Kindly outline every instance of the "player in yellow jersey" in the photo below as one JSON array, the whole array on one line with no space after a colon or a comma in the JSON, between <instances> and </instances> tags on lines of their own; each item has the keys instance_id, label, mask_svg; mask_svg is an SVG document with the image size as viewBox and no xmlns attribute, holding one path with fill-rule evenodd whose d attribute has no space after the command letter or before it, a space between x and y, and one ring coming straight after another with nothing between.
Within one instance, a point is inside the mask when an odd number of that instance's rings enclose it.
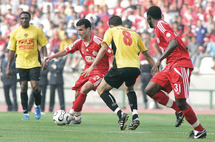
<instances>
[{"instance_id":1,"label":"player in yellow jersey","mask_svg":"<svg viewBox=\"0 0 215 142\"><path fill-rule=\"evenodd\" d=\"M38 27L29 24L29 22L31 18L31 16L29 12L22 12L19 16L21 26L14 30L11 34L8 46L9 52L9 59L6 72L7 77L10 78L11 76L11 72L10 68L12 60L13 60L14 56L16 57L16 64L17 80L20 84L21 88L21 102L23 109L24 116L23 116L22 120L29 120L28 109L28 97L27 93L28 85L28 81L30 81L32 89L33 89L33 93L35 100L35 117L36 119L40 119L41 115L40 109L41 99L41 93L39 85L40 75L41 58L40 57L39 44L42 48L41 49L43 57L47 56L46 44L48 43L48 42L43 33Z\"/></svg>"},{"instance_id":2,"label":"player in yellow jersey","mask_svg":"<svg viewBox=\"0 0 215 142\"><path fill-rule=\"evenodd\" d=\"M85 76L88 76L89 74L104 55L108 47L111 43L113 52L115 56L113 63L113 66L105 76L97 90L100 96L109 108L118 115L121 130L124 130L126 127L126 122L128 118L128 114L122 112L116 102L115 98L111 95L109 91L113 88L119 88L125 82L125 91L127 95L132 113L132 121L128 128L131 130L135 130L139 126L140 122L138 116L137 99L136 94L134 90L134 86L136 79L140 73L140 66L139 53L141 52L145 57L152 67L155 63L152 57L143 43L139 35L133 31L129 29L122 26L122 19L118 16L112 16L109 20L109 24L110 28L105 33L101 48L96 58L91 66L84 73Z\"/></svg>"}]
</instances>

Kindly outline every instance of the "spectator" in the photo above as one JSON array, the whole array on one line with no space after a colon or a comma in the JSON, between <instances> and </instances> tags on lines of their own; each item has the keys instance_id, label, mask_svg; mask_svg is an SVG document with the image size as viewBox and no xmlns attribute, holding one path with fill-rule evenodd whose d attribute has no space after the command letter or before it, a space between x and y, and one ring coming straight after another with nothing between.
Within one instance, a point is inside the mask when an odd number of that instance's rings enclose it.
<instances>
[{"instance_id":1,"label":"spectator","mask_svg":"<svg viewBox=\"0 0 215 142\"><path fill-rule=\"evenodd\" d=\"M16 111L18 110L17 97L16 90L17 86L16 73L15 63L15 59L14 58L11 64L11 68L12 76L9 80L6 76L6 71L8 60L8 54L9 50L6 48L5 47L4 57L2 58L1 65L1 70L2 74L1 79L3 83L3 86L5 98L7 106L7 111ZM11 101L10 96L10 90L11 88L13 99L13 101Z\"/></svg>"},{"instance_id":2,"label":"spectator","mask_svg":"<svg viewBox=\"0 0 215 142\"><path fill-rule=\"evenodd\" d=\"M65 106L64 93L64 83L63 74L63 70L65 63L65 58L62 57L62 58L55 59L51 61L50 60L49 66L48 68L51 74L50 75L49 86L50 84L50 99L49 112L53 112L55 101L55 91L57 88L58 92L59 100L60 104L60 108L61 110L65 110ZM55 49L54 53L56 53L60 50L56 49Z\"/></svg>"},{"instance_id":3,"label":"spectator","mask_svg":"<svg viewBox=\"0 0 215 142\"><path fill-rule=\"evenodd\" d=\"M50 48L48 52L50 56L57 48L58 51L60 47L60 43L61 41L57 32L56 31L53 35L53 37L51 37L49 42L50 44Z\"/></svg>"},{"instance_id":4,"label":"spectator","mask_svg":"<svg viewBox=\"0 0 215 142\"><path fill-rule=\"evenodd\" d=\"M205 44L204 43L203 38L204 40L204 38L207 33L207 30L204 26L203 28L202 22L203 21L199 20L197 21L197 25L195 29L195 33L197 38L197 42L201 45Z\"/></svg>"},{"instance_id":5,"label":"spectator","mask_svg":"<svg viewBox=\"0 0 215 142\"><path fill-rule=\"evenodd\" d=\"M209 37L208 37L204 38L205 44L207 44L206 47L207 45L205 53L206 55L210 55L212 58L213 62L213 66L211 67L214 71L215 69L215 43L210 41Z\"/></svg>"},{"instance_id":6,"label":"spectator","mask_svg":"<svg viewBox=\"0 0 215 142\"><path fill-rule=\"evenodd\" d=\"M197 44L196 36L192 36L191 39L191 41L188 45L188 51L190 55L191 59L192 62L195 67L195 62L198 55L199 57L199 48L200 44L198 42Z\"/></svg>"}]
</instances>

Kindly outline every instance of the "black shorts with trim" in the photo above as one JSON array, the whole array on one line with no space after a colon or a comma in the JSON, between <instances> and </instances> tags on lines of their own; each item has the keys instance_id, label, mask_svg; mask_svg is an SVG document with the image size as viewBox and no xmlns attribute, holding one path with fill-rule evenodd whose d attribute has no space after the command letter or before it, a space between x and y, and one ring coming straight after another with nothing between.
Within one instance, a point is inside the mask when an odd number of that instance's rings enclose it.
<instances>
[{"instance_id":1,"label":"black shorts with trim","mask_svg":"<svg viewBox=\"0 0 215 142\"><path fill-rule=\"evenodd\" d=\"M105 75L104 79L111 87L118 88L123 84L124 81L126 83L124 84L128 87L129 87L135 84L137 78L140 74L140 69L138 68L127 67L125 68L111 68L107 74Z\"/></svg>"},{"instance_id":2,"label":"black shorts with trim","mask_svg":"<svg viewBox=\"0 0 215 142\"><path fill-rule=\"evenodd\" d=\"M39 81L40 79L40 67L34 67L36 68L26 69L20 68L16 68L16 74L17 80L18 82L23 81L27 81L25 80L29 81L33 80L35 81Z\"/></svg>"}]
</instances>

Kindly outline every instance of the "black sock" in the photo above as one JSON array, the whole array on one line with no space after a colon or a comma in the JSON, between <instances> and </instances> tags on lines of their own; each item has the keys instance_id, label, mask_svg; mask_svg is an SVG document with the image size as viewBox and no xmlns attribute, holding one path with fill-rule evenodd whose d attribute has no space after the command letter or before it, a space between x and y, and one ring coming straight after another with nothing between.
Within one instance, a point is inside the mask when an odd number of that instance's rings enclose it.
<instances>
[{"instance_id":1,"label":"black sock","mask_svg":"<svg viewBox=\"0 0 215 142\"><path fill-rule=\"evenodd\" d=\"M115 109L118 108L118 106L115 99L110 93L106 91L107 92L103 92L100 96L109 108L113 111L117 110Z\"/></svg>"},{"instance_id":2,"label":"black sock","mask_svg":"<svg viewBox=\"0 0 215 142\"><path fill-rule=\"evenodd\" d=\"M23 93L21 91L21 102L23 109L23 113L28 113L28 97L27 92Z\"/></svg>"},{"instance_id":3,"label":"black sock","mask_svg":"<svg viewBox=\"0 0 215 142\"><path fill-rule=\"evenodd\" d=\"M35 105L37 106L41 104L41 92L40 91L36 93L34 91L33 93L35 100Z\"/></svg>"},{"instance_id":4,"label":"black sock","mask_svg":"<svg viewBox=\"0 0 215 142\"><path fill-rule=\"evenodd\" d=\"M135 91L134 91L127 93L127 95L130 107L132 112L133 112L134 108L135 110L139 109L137 107L137 99ZM132 117L133 120L137 118L138 118L138 114L134 114Z\"/></svg>"},{"instance_id":5,"label":"black sock","mask_svg":"<svg viewBox=\"0 0 215 142\"><path fill-rule=\"evenodd\" d=\"M135 91L131 91L133 92L129 92L127 95L130 107L132 112L133 112L134 109L138 110L137 109L137 99Z\"/></svg>"}]
</instances>

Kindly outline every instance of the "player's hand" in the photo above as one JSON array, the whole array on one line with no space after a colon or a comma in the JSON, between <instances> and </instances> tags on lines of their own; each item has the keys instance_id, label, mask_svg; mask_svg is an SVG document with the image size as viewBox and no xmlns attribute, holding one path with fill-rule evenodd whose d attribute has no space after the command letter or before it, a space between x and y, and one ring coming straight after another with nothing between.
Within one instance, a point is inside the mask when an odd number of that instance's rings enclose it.
<instances>
[{"instance_id":1,"label":"player's hand","mask_svg":"<svg viewBox=\"0 0 215 142\"><path fill-rule=\"evenodd\" d=\"M7 69L6 72L6 76L8 79L12 78L12 74L10 69Z\"/></svg>"},{"instance_id":2,"label":"player's hand","mask_svg":"<svg viewBox=\"0 0 215 142\"><path fill-rule=\"evenodd\" d=\"M47 63L50 59L51 61L50 57L46 57L42 63L41 67L43 72L45 70L46 70L48 66Z\"/></svg>"},{"instance_id":3,"label":"player's hand","mask_svg":"<svg viewBox=\"0 0 215 142\"><path fill-rule=\"evenodd\" d=\"M153 76L159 72L159 67L160 69L161 62L158 60L154 65L152 68L151 72Z\"/></svg>"},{"instance_id":4,"label":"player's hand","mask_svg":"<svg viewBox=\"0 0 215 142\"><path fill-rule=\"evenodd\" d=\"M93 69L94 68L90 66L90 67L83 71L81 75L85 77L89 76L90 72L91 73Z\"/></svg>"}]
</instances>

